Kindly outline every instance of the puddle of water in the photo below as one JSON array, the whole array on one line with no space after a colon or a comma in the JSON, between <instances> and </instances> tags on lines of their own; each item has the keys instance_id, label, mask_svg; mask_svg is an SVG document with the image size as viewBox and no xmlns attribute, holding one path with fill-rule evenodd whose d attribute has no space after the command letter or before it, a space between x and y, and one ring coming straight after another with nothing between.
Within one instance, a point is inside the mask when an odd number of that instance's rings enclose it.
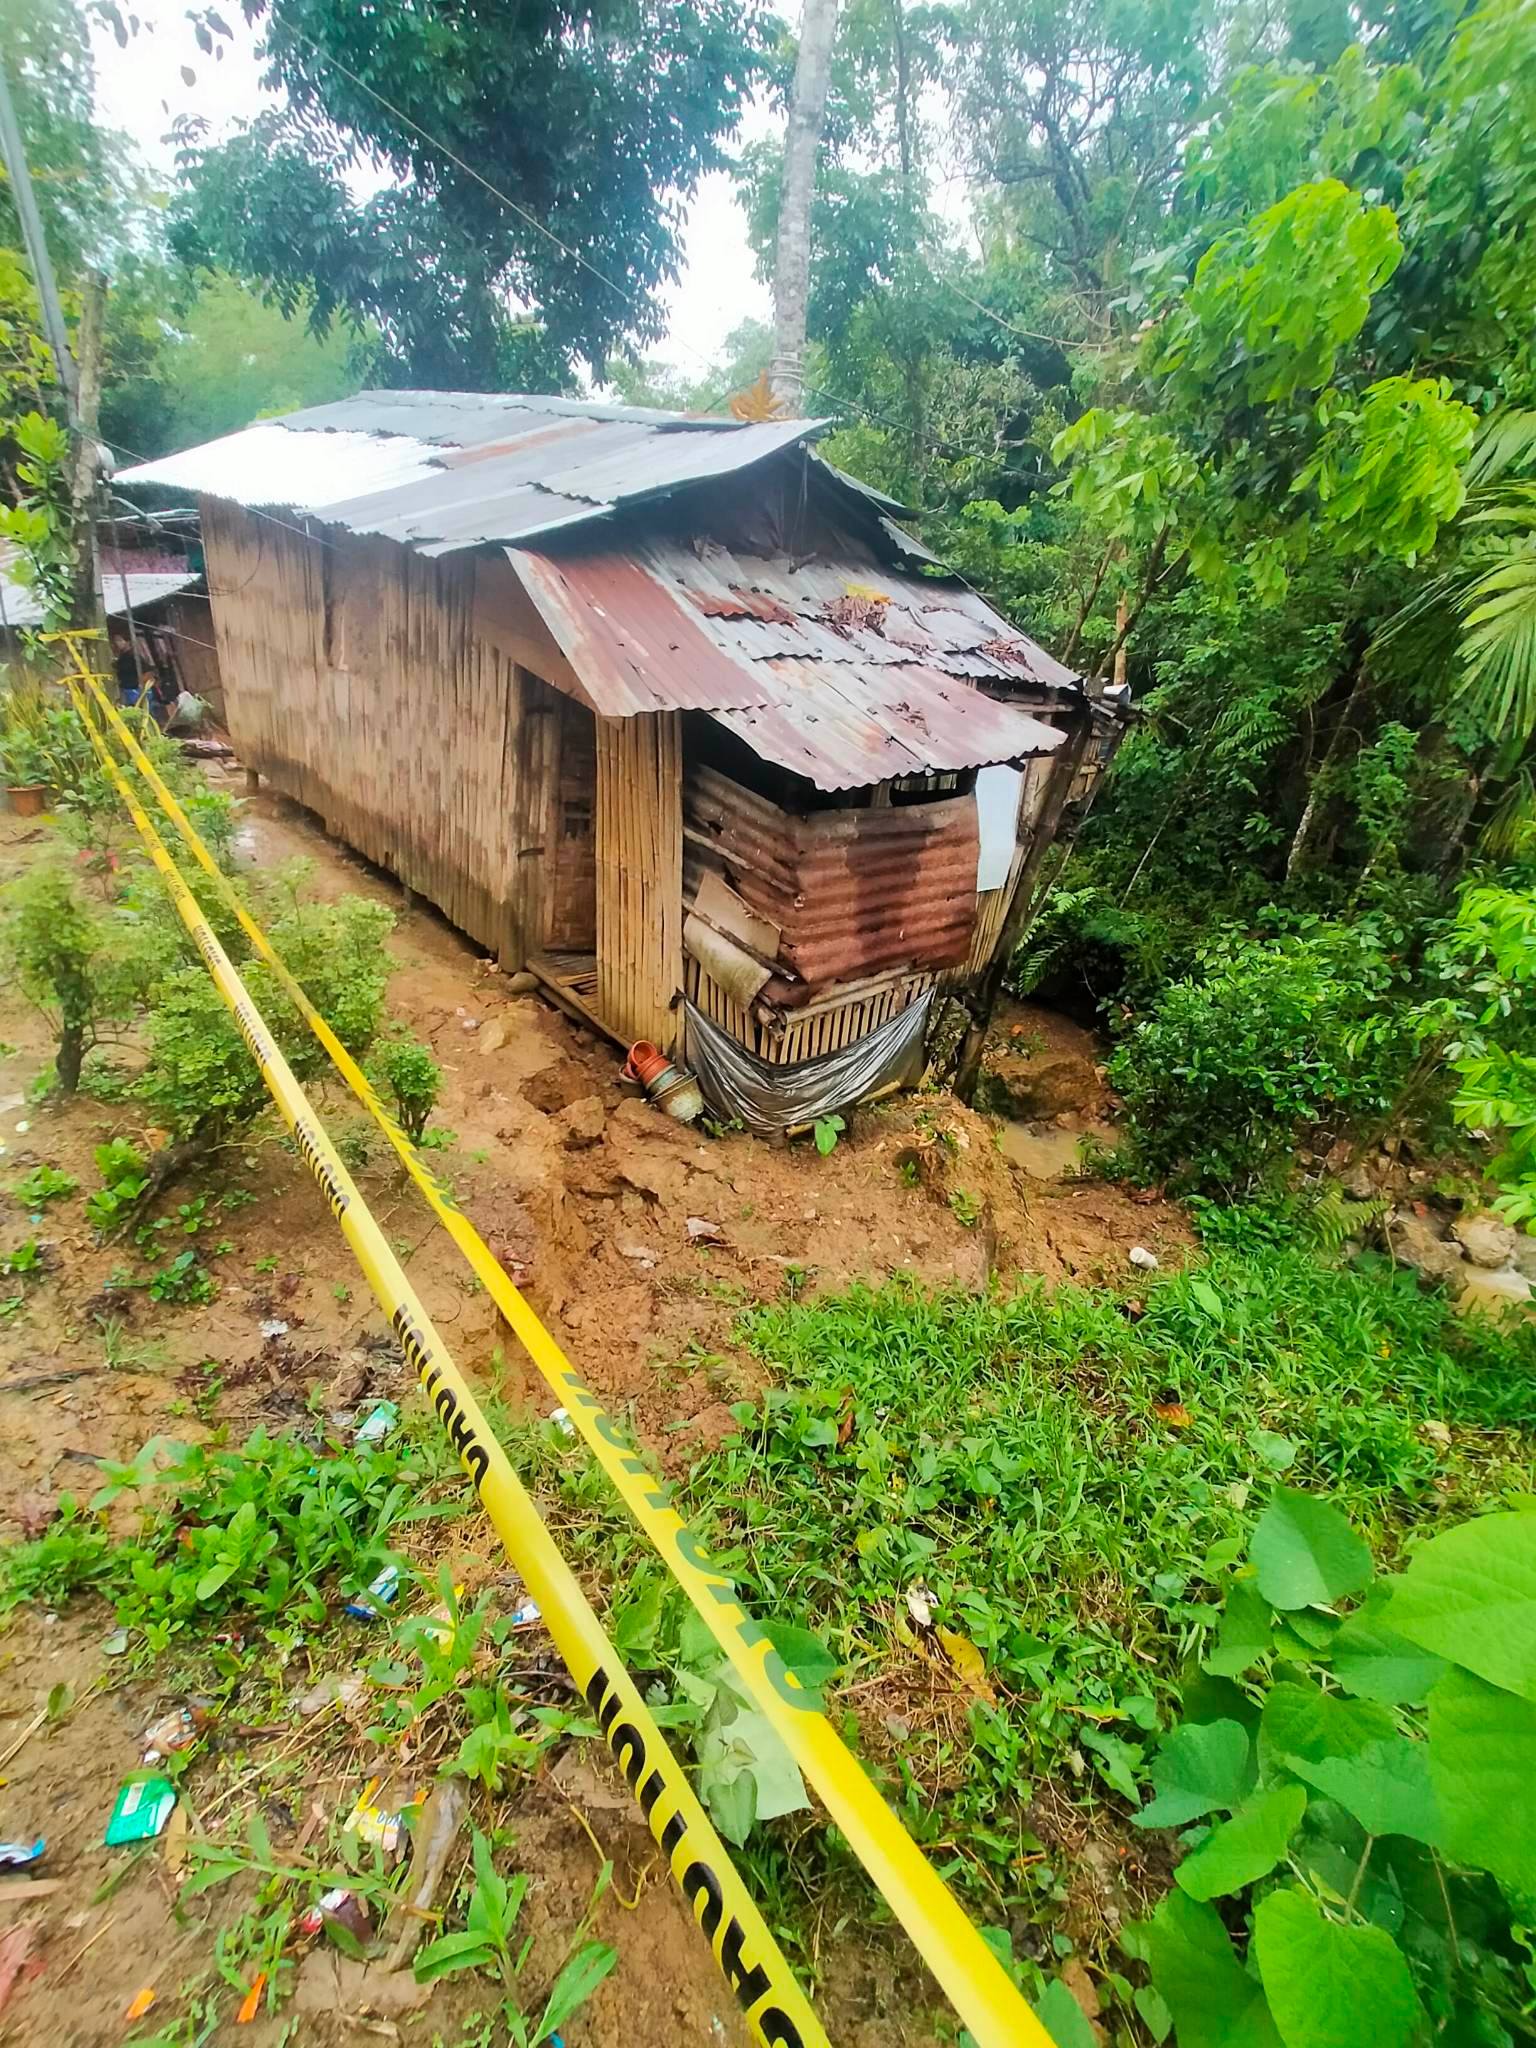
<instances>
[{"instance_id":1,"label":"puddle of water","mask_svg":"<svg viewBox=\"0 0 1536 2048\"><path fill-rule=\"evenodd\" d=\"M1115 1134L1109 1125L1095 1124L1082 1131L1008 1121L1001 1126L998 1142L1001 1152L1030 1177L1042 1181L1059 1179L1076 1171L1081 1164L1083 1139L1090 1136L1105 1142L1111 1141Z\"/></svg>"}]
</instances>

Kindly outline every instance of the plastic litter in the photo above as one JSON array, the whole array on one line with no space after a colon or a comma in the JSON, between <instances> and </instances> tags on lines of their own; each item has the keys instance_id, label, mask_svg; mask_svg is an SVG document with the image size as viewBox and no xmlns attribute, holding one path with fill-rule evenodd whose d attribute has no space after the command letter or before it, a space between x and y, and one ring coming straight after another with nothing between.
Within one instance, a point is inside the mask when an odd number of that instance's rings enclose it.
<instances>
[{"instance_id":1,"label":"plastic litter","mask_svg":"<svg viewBox=\"0 0 1536 2048\"><path fill-rule=\"evenodd\" d=\"M143 2017L155 2003L158 1995L156 1989L151 1986L144 1986L131 2000L124 2013L125 2023L132 2023Z\"/></svg>"},{"instance_id":2,"label":"plastic litter","mask_svg":"<svg viewBox=\"0 0 1536 2048\"><path fill-rule=\"evenodd\" d=\"M302 1936L313 1937L336 1927L342 1929L355 1942L362 1943L371 1938L375 1927L367 1904L353 1892L343 1887L329 1890L297 1920L297 1929Z\"/></svg>"},{"instance_id":3,"label":"plastic litter","mask_svg":"<svg viewBox=\"0 0 1536 2048\"><path fill-rule=\"evenodd\" d=\"M571 1420L567 1410L563 1407L557 1407L550 1415L548 1419L562 1434L568 1437L573 1437L576 1433L574 1424Z\"/></svg>"},{"instance_id":4,"label":"plastic litter","mask_svg":"<svg viewBox=\"0 0 1536 2048\"><path fill-rule=\"evenodd\" d=\"M176 1787L162 1775L131 1779L119 1789L104 1836L105 1846L121 1846L158 1837L163 1831L177 1800Z\"/></svg>"},{"instance_id":5,"label":"plastic litter","mask_svg":"<svg viewBox=\"0 0 1536 2048\"><path fill-rule=\"evenodd\" d=\"M376 1797L381 1781L376 1777L369 1780L344 1825L344 1832L354 1835L360 1842L381 1848L387 1855L398 1851L405 1834L405 1815L417 1802L409 1798L400 1810L391 1811L380 1808Z\"/></svg>"},{"instance_id":6,"label":"plastic litter","mask_svg":"<svg viewBox=\"0 0 1536 2048\"><path fill-rule=\"evenodd\" d=\"M236 2024L250 2024L257 2016L267 1980L267 1972L259 1972L251 1984L236 2014Z\"/></svg>"},{"instance_id":7,"label":"plastic litter","mask_svg":"<svg viewBox=\"0 0 1536 2048\"><path fill-rule=\"evenodd\" d=\"M379 1620L383 1608L394 1601L400 1589L401 1575L398 1567L391 1565L383 1568L363 1593L347 1601L344 1611L348 1616L368 1620Z\"/></svg>"},{"instance_id":8,"label":"plastic litter","mask_svg":"<svg viewBox=\"0 0 1536 2048\"><path fill-rule=\"evenodd\" d=\"M355 1444L375 1446L383 1443L398 1425L400 1412L397 1404L388 1400L377 1403L356 1430L354 1440Z\"/></svg>"},{"instance_id":9,"label":"plastic litter","mask_svg":"<svg viewBox=\"0 0 1536 2048\"><path fill-rule=\"evenodd\" d=\"M201 1699L193 1699L165 1716L146 1730L142 1739L144 1744L142 1761L146 1764L156 1763L166 1756L180 1752L190 1747L211 1724L213 1715L211 1702Z\"/></svg>"},{"instance_id":10,"label":"plastic litter","mask_svg":"<svg viewBox=\"0 0 1536 2048\"><path fill-rule=\"evenodd\" d=\"M542 1613L536 1602L530 1596L525 1598L513 1611L510 1617L510 1625L514 1630L532 1626L542 1620Z\"/></svg>"},{"instance_id":11,"label":"plastic litter","mask_svg":"<svg viewBox=\"0 0 1536 2048\"><path fill-rule=\"evenodd\" d=\"M1140 1270L1151 1272L1158 1270L1160 1263L1156 1255L1144 1247L1138 1245L1131 1248L1128 1254L1129 1263Z\"/></svg>"},{"instance_id":12,"label":"plastic litter","mask_svg":"<svg viewBox=\"0 0 1536 2048\"><path fill-rule=\"evenodd\" d=\"M16 1869L25 1868L41 1860L46 1848L45 1838L40 1835L32 1842L0 1842L0 1869Z\"/></svg>"},{"instance_id":13,"label":"plastic litter","mask_svg":"<svg viewBox=\"0 0 1536 2048\"><path fill-rule=\"evenodd\" d=\"M289 1324L284 1320L276 1318L269 1318L260 1323L260 1334L265 1341L272 1341L289 1333Z\"/></svg>"}]
</instances>

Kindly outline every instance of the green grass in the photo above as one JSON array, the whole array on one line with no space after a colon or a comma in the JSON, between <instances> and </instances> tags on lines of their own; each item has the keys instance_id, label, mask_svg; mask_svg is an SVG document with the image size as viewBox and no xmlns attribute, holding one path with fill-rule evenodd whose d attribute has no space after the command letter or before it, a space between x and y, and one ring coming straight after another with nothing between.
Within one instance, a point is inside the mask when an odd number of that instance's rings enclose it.
<instances>
[{"instance_id":1,"label":"green grass","mask_svg":"<svg viewBox=\"0 0 1536 2048\"><path fill-rule=\"evenodd\" d=\"M1175 1714L1182 1680L1215 1622L1219 1587L1276 1477L1333 1498L1390 1561L1411 1528L1455 1522L1503 1491L1531 1487L1536 1429L1536 1328L1466 1321L1387 1266L1330 1269L1306 1252L1258 1249L1152 1282L1139 1317L1113 1290L1031 1288L1010 1298L928 1294L907 1284L750 1311L736 1332L776 1381L762 1401L737 1405L738 1434L697 1461L678 1501L763 1617L814 1628L835 1652L859 1710L854 1733L908 1822L979 1911L1054 1921L1070 1868L1043 1852L1027 1813L1033 1790L1047 1778L1071 1800L1109 1804L1108 1825L1136 1794L1149 1737ZM579 1447L553 1445L547 1433L519 1437L518 1451L559 1476L561 1541L618 1585L647 1573L645 1545L623 1523ZM828 1877L848 1863L834 1841L801 1839L788 1856L782 1829L757 1831L749 1858L803 1933ZM998 1701L992 1708L947 1685L938 1640L912 1625L906 1595L919 1581L933 1594L933 1621L978 1645ZM949 1711L924 1713L928 1652Z\"/></svg>"}]
</instances>

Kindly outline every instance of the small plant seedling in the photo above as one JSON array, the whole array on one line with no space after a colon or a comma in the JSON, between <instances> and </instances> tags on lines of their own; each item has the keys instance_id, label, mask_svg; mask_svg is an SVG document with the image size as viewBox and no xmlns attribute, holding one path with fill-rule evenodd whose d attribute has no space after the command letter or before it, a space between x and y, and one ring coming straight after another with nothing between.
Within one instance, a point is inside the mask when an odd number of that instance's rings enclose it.
<instances>
[{"instance_id":1,"label":"small plant seedling","mask_svg":"<svg viewBox=\"0 0 1536 2048\"><path fill-rule=\"evenodd\" d=\"M556 1977L537 2021L531 2021L523 2012L517 1996L517 1985L528 1960L533 1938L525 1937L515 1945L517 1924L529 1881L521 1872L508 1881L495 1870L490 1842L477 1828L472 1843L474 1882L463 1932L443 1935L420 1949L413 1969L418 1982L429 1983L443 1976L478 1971L499 1975L505 1992L501 2007L504 2020L516 2048L540 2048L589 1999L617 1962L616 1950L604 1942L580 1940ZM605 1864L593 1902L605 1887L612 1867Z\"/></svg>"},{"instance_id":2,"label":"small plant seedling","mask_svg":"<svg viewBox=\"0 0 1536 2048\"><path fill-rule=\"evenodd\" d=\"M115 1138L95 1148L94 1162L104 1184L87 1197L85 1206L88 1219L101 1231L108 1232L131 1211L149 1185L145 1159L127 1139Z\"/></svg>"},{"instance_id":3,"label":"small plant seedling","mask_svg":"<svg viewBox=\"0 0 1536 2048\"><path fill-rule=\"evenodd\" d=\"M278 1255L267 1255L253 1262L252 1271L254 1275L267 1275L277 1271L280 1263Z\"/></svg>"},{"instance_id":4,"label":"small plant seedling","mask_svg":"<svg viewBox=\"0 0 1536 2048\"><path fill-rule=\"evenodd\" d=\"M205 1305L212 1301L217 1291L217 1284L194 1250L188 1249L180 1254L166 1267L152 1276L148 1283L148 1293L152 1299L177 1305Z\"/></svg>"},{"instance_id":5,"label":"small plant seedling","mask_svg":"<svg viewBox=\"0 0 1536 2048\"><path fill-rule=\"evenodd\" d=\"M64 1198L75 1192L79 1184L75 1177L44 1163L34 1168L17 1182L12 1191L17 1201L29 1209L40 1209L52 1201Z\"/></svg>"},{"instance_id":6,"label":"small plant seedling","mask_svg":"<svg viewBox=\"0 0 1536 2048\"><path fill-rule=\"evenodd\" d=\"M441 1127L424 1131L417 1142L421 1149L431 1151L445 1151L453 1148L458 1143L458 1132Z\"/></svg>"},{"instance_id":7,"label":"small plant seedling","mask_svg":"<svg viewBox=\"0 0 1536 2048\"><path fill-rule=\"evenodd\" d=\"M948 1199L949 1206L957 1221L967 1229L975 1228L983 1212L983 1204L976 1195L963 1189L956 1189L951 1192Z\"/></svg>"},{"instance_id":8,"label":"small plant seedling","mask_svg":"<svg viewBox=\"0 0 1536 2048\"><path fill-rule=\"evenodd\" d=\"M333 1297L338 1304L344 1306L351 1302L352 1296L352 1290L346 1282L336 1282L332 1289Z\"/></svg>"},{"instance_id":9,"label":"small plant seedling","mask_svg":"<svg viewBox=\"0 0 1536 2048\"><path fill-rule=\"evenodd\" d=\"M36 1238L24 1241L7 1254L0 1254L0 1276L16 1277L34 1274L42 1270L42 1247Z\"/></svg>"},{"instance_id":10,"label":"small plant seedling","mask_svg":"<svg viewBox=\"0 0 1536 2048\"><path fill-rule=\"evenodd\" d=\"M397 1119L408 1138L418 1145L426 1143L426 1127L438 1099L443 1076L428 1047L408 1034L389 1038L377 1049L373 1063L375 1074L394 1103Z\"/></svg>"}]
</instances>

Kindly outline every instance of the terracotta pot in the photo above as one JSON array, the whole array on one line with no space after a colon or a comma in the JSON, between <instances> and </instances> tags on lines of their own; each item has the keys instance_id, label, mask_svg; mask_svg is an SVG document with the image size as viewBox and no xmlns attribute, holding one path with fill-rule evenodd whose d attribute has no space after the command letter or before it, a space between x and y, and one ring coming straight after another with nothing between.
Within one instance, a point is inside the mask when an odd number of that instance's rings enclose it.
<instances>
[{"instance_id":1,"label":"terracotta pot","mask_svg":"<svg viewBox=\"0 0 1536 2048\"><path fill-rule=\"evenodd\" d=\"M670 1064L667 1059L654 1044L648 1041L638 1041L632 1045L623 1072L625 1078L637 1081L650 1090Z\"/></svg>"},{"instance_id":2,"label":"terracotta pot","mask_svg":"<svg viewBox=\"0 0 1536 2048\"><path fill-rule=\"evenodd\" d=\"M46 808L47 785L8 786L7 793L11 810L19 816L40 816Z\"/></svg>"}]
</instances>

